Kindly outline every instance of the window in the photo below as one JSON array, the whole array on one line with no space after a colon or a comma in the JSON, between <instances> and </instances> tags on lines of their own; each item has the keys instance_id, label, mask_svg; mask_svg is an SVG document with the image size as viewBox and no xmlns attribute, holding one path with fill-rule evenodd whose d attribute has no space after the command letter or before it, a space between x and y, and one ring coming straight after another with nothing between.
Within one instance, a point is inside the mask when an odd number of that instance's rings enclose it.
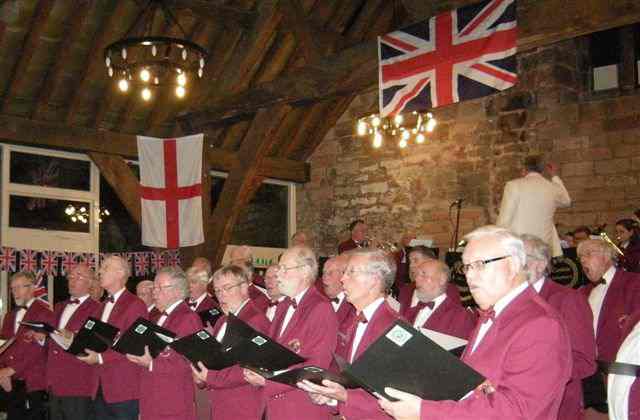
<instances>
[{"instance_id":1,"label":"window","mask_svg":"<svg viewBox=\"0 0 640 420\"><path fill-rule=\"evenodd\" d=\"M592 90L596 92L619 88L619 67L621 51L619 32L618 28L608 30L594 33L590 35L589 51L592 73Z\"/></svg>"}]
</instances>

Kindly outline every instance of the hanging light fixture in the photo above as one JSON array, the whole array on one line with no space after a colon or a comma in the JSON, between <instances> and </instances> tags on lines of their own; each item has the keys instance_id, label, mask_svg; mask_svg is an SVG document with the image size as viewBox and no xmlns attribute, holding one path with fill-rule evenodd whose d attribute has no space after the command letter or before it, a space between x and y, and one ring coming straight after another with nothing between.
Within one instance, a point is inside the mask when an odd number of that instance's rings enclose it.
<instances>
[{"instance_id":1,"label":"hanging light fixture","mask_svg":"<svg viewBox=\"0 0 640 420\"><path fill-rule=\"evenodd\" d=\"M424 144L428 135L435 129L437 122L432 113L428 112L421 112L413 111L412 113L403 115L399 114L388 117L381 117L377 114L369 115L358 119L356 127L356 132L359 137L371 137L373 148L380 148L384 144L385 140L393 141L399 148L404 149L413 141L417 144Z\"/></svg>"},{"instance_id":2,"label":"hanging light fixture","mask_svg":"<svg viewBox=\"0 0 640 420\"><path fill-rule=\"evenodd\" d=\"M208 54L204 48L188 39L184 30L163 0L149 0L145 8L141 10L124 37L107 46L104 51L104 58L108 76L114 79L120 92L127 93L132 87L138 91L145 102L149 101L156 96L152 91L168 89L180 100L187 95L188 84L202 78ZM162 13L165 20L170 24L177 26L183 37L177 38L153 35L152 30L153 19L158 12ZM144 34L141 36L132 36L134 32Z\"/></svg>"}]
</instances>

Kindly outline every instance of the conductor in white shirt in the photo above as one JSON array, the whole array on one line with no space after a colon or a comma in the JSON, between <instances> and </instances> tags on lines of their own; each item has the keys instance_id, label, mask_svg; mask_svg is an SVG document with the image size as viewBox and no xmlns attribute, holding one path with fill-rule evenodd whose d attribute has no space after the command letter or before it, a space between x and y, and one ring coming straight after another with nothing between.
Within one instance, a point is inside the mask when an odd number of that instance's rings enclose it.
<instances>
[{"instance_id":1,"label":"conductor in white shirt","mask_svg":"<svg viewBox=\"0 0 640 420\"><path fill-rule=\"evenodd\" d=\"M496 225L507 228L517 234L530 234L539 237L550 246L554 257L563 255L559 237L555 228L554 219L556 209L571 206L571 199L562 181L557 175L557 168L555 164L549 163L545 166L540 156L528 156L524 162L523 177L508 181L504 189L500 211ZM544 172L550 179L545 178Z\"/></svg>"}]
</instances>

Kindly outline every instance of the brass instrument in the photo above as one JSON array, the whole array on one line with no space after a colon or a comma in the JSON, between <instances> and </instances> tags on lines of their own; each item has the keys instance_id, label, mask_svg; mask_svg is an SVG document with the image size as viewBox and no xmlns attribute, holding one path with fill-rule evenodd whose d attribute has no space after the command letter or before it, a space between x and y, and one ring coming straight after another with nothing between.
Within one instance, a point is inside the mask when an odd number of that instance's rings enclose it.
<instances>
[{"instance_id":1,"label":"brass instrument","mask_svg":"<svg viewBox=\"0 0 640 420\"><path fill-rule=\"evenodd\" d=\"M358 244L358 247L371 248L375 248L383 251L389 253L398 252L398 247L394 243L387 241L381 241L373 237L369 237L362 240L362 245Z\"/></svg>"},{"instance_id":2,"label":"brass instrument","mask_svg":"<svg viewBox=\"0 0 640 420\"><path fill-rule=\"evenodd\" d=\"M600 234L601 239L614 249L620 256L624 257L624 254L622 250L608 237L607 233L603 231Z\"/></svg>"}]
</instances>

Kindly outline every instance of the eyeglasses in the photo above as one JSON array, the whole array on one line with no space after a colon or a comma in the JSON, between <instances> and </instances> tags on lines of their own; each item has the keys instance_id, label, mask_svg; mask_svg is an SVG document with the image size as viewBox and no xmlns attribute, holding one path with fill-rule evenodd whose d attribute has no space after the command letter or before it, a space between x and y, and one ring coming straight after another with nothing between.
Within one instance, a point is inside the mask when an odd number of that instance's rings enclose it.
<instances>
[{"instance_id":1,"label":"eyeglasses","mask_svg":"<svg viewBox=\"0 0 640 420\"><path fill-rule=\"evenodd\" d=\"M344 271L344 275L350 277L354 275L355 274L363 273L364 274L373 274L377 273L375 271L367 270L359 270L351 268L351 269L346 270Z\"/></svg>"},{"instance_id":2,"label":"eyeglasses","mask_svg":"<svg viewBox=\"0 0 640 420\"><path fill-rule=\"evenodd\" d=\"M229 292L236 287L237 287L245 283L246 282L241 282L234 284L219 288L214 288L213 290L215 294L229 293L227 292Z\"/></svg>"},{"instance_id":3,"label":"eyeglasses","mask_svg":"<svg viewBox=\"0 0 640 420\"><path fill-rule=\"evenodd\" d=\"M501 260L511 257L511 255L507 255L499 257L484 260L480 260L474 261L468 264L462 264L461 270L465 275L471 270L479 271L484 269L487 264Z\"/></svg>"},{"instance_id":4,"label":"eyeglasses","mask_svg":"<svg viewBox=\"0 0 640 420\"><path fill-rule=\"evenodd\" d=\"M323 272L323 276L339 275L342 276L345 272L344 270L340 270L336 269L334 270L328 270Z\"/></svg>"},{"instance_id":5,"label":"eyeglasses","mask_svg":"<svg viewBox=\"0 0 640 420\"><path fill-rule=\"evenodd\" d=\"M176 286L177 285L167 285L163 286L155 286L154 285L153 290L160 291L172 288Z\"/></svg>"},{"instance_id":6,"label":"eyeglasses","mask_svg":"<svg viewBox=\"0 0 640 420\"><path fill-rule=\"evenodd\" d=\"M285 273L288 271L296 269L303 267L304 267L308 264L303 264L299 265L290 267L287 267L283 265L277 265L276 268L276 273L283 274L281 273Z\"/></svg>"},{"instance_id":7,"label":"eyeglasses","mask_svg":"<svg viewBox=\"0 0 640 420\"><path fill-rule=\"evenodd\" d=\"M14 285L10 286L10 290L15 291L20 289L32 287L34 285L32 284L25 284L23 285Z\"/></svg>"}]
</instances>

